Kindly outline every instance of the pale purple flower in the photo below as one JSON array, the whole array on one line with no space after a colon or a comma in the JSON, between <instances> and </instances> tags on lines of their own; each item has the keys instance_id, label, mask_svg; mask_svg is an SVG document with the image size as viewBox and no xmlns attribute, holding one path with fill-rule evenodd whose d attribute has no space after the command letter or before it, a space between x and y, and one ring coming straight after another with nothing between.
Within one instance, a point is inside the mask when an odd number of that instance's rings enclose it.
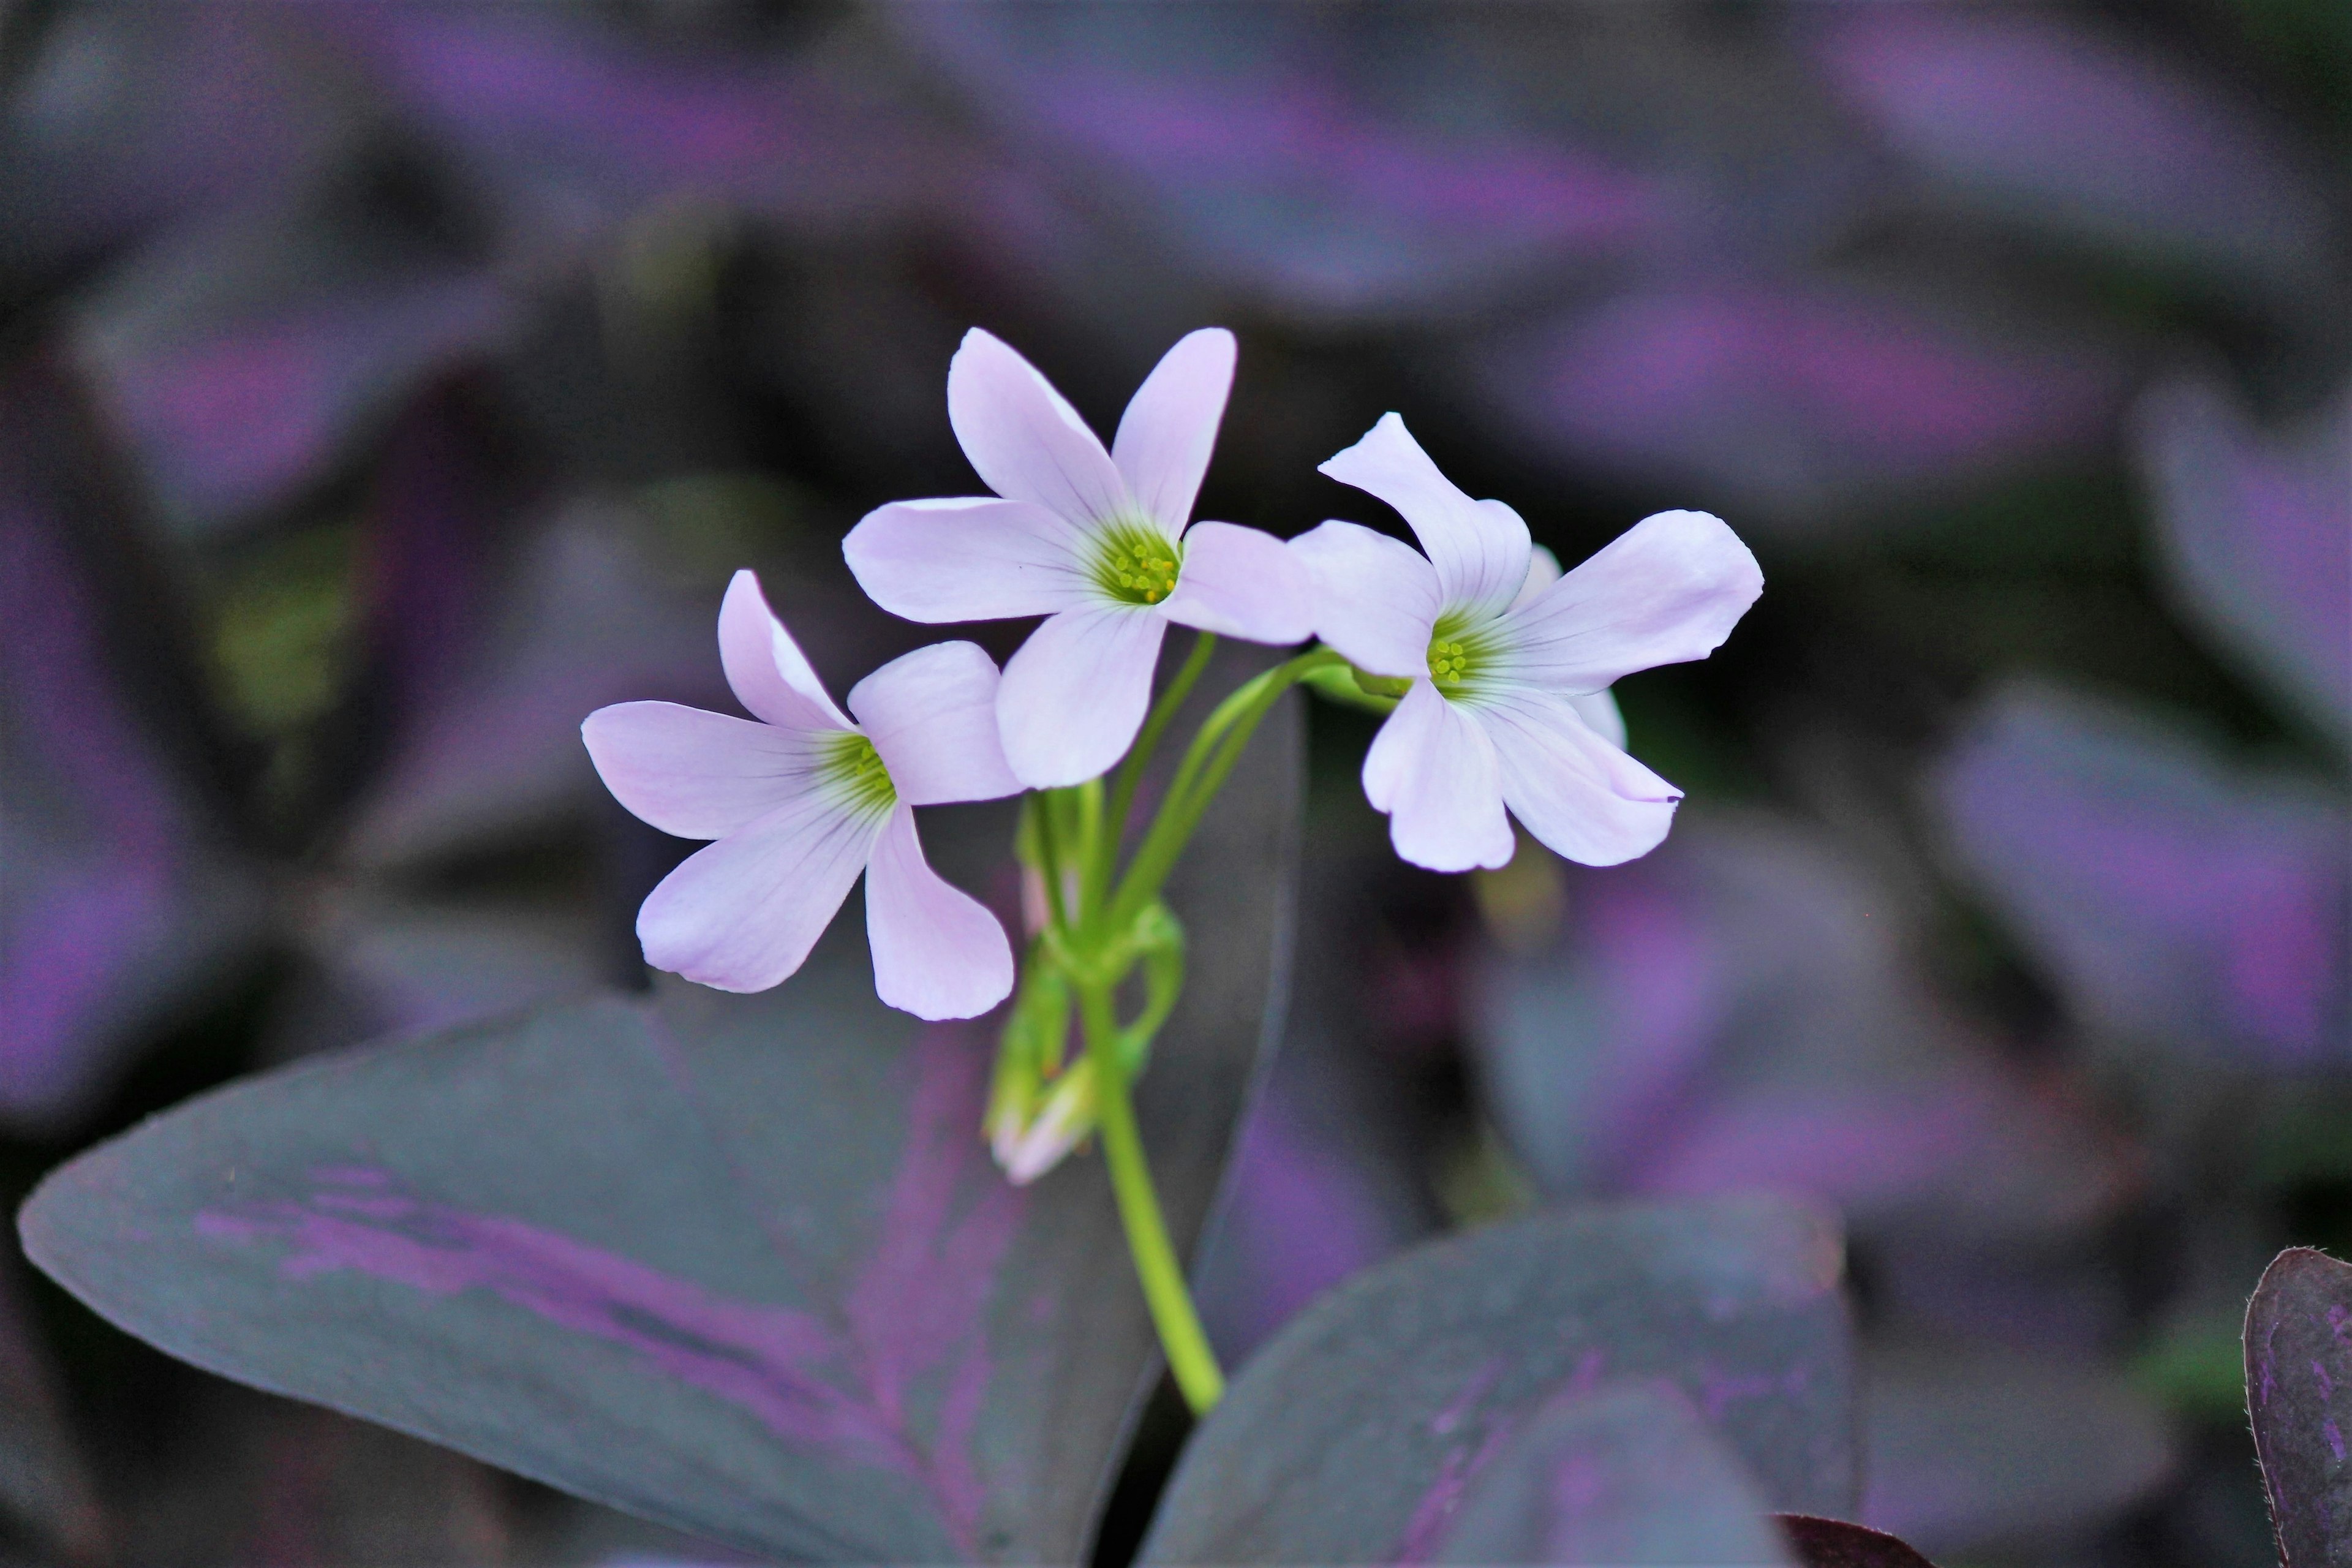
<instances>
[{"instance_id":1,"label":"pale purple flower","mask_svg":"<svg viewBox=\"0 0 2352 1568\"><path fill-rule=\"evenodd\" d=\"M915 805L991 799L1019 792L996 740L997 668L978 646L959 640L921 648L877 668L851 689L845 717L764 599L752 572L738 572L719 614L720 654L730 686L758 722L665 702L638 701L599 709L583 723L583 735L602 779L630 812L673 836L716 840L681 863L645 900L636 926L648 963L718 989L748 993L773 987L796 971L862 871L877 990L884 1003L931 1020L982 1014L1010 993L1014 970L1003 928L979 902L942 880L924 861L912 811Z\"/></svg>"},{"instance_id":2,"label":"pale purple flower","mask_svg":"<svg viewBox=\"0 0 2352 1568\"><path fill-rule=\"evenodd\" d=\"M1646 853L1665 837L1680 792L1622 751L1622 730L1605 691L1621 676L1659 665L1703 658L1719 645L1762 588L1755 558L1722 521L1704 512L1669 511L1646 519L1571 572L1551 580L1558 563L1535 555L1526 523L1503 502L1473 500L1446 480L1392 412L1319 471L1382 499L1404 517L1428 553L1352 522L1327 521L1290 545L1315 577L1318 633L1361 671L1412 683L1368 751L1362 776L1370 804L1391 816L1391 840L1402 858L1444 872L1506 865L1515 850L1506 808L1538 840L1568 858L1589 865L1613 865Z\"/></svg>"},{"instance_id":3,"label":"pale purple flower","mask_svg":"<svg viewBox=\"0 0 2352 1568\"><path fill-rule=\"evenodd\" d=\"M1079 784L1108 770L1132 742L1149 706L1152 671L1169 623L1270 644L1296 643L1310 635L1310 584L1280 542L1258 531L1207 521L1186 528L1228 395L1236 353L1232 334L1219 328L1193 331L1171 349L1129 402L1108 452L1041 374L994 336L974 328L953 357L949 376L950 419L968 459L996 496L893 502L867 514L845 540L845 557L862 586L885 610L926 624L1046 616L1004 668L997 710L1005 759L1023 784L1040 788Z\"/></svg>"}]
</instances>

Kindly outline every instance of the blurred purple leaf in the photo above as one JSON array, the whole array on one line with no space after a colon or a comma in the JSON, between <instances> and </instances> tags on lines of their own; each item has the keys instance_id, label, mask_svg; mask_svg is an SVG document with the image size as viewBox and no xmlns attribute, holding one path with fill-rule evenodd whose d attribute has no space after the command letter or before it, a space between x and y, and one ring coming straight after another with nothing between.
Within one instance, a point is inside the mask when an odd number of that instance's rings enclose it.
<instances>
[{"instance_id":1,"label":"blurred purple leaf","mask_svg":"<svg viewBox=\"0 0 2352 1568\"><path fill-rule=\"evenodd\" d=\"M1811 1191L1844 1206L1860 1226L1928 1225L1944 1241L2076 1230L2112 1206L2120 1181L2076 1118L2012 1076L1942 1015L1898 959L1906 911L1817 839L1764 818L1687 816L1667 846L1635 866L1573 875L1569 927L1553 948L1497 960L1484 977L1476 1034L1489 1108L1541 1187L1553 1194L1619 1192L1696 1194L1768 1186Z\"/></svg>"},{"instance_id":2,"label":"blurred purple leaf","mask_svg":"<svg viewBox=\"0 0 2352 1568\"><path fill-rule=\"evenodd\" d=\"M1687 487L1693 503L1792 535L1821 535L1849 525L1869 504L1956 484L1979 482L2095 445L2110 428L2125 388L2125 366L2114 348L2070 330L2011 327L1848 283L1824 280L1656 283L1471 343L1462 360L1475 394L1537 450L1565 465L1589 465L1643 482Z\"/></svg>"},{"instance_id":3,"label":"blurred purple leaf","mask_svg":"<svg viewBox=\"0 0 2352 1568\"><path fill-rule=\"evenodd\" d=\"M1672 1384L1627 1383L1562 1400L1537 1415L1504 1454L1483 1468L1467 1487L1427 1563L1466 1564L1590 1564L1599 1568L1701 1563L1794 1568L1754 1484Z\"/></svg>"},{"instance_id":4,"label":"blurred purple leaf","mask_svg":"<svg viewBox=\"0 0 2352 1568\"><path fill-rule=\"evenodd\" d=\"M2346 1431L2352 1426L2352 1268L2312 1248L2283 1250L2267 1268L2248 1307L2243 1339L2247 1401L2283 1568L2332 1567L2352 1552L2352 1461L2347 1461Z\"/></svg>"},{"instance_id":5,"label":"blurred purple leaf","mask_svg":"<svg viewBox=\"0 0 2352 1568\"><path fill-rule=\"evenodd\" d=\"M54 384L16 375L5 384L0 411L0 839L5 842L6 875L0 878L0 1119L50 1125L83 1109L151 1029L235 970L257 938L262 914L257 890L225 850L218 832L117 686L95 587L71 543L84 530L45 487L48 465L65 458L36 447L57 439Z\"/></svg>"},{"instance_id":6,"label":"blurred purple leaf","mask_svg":"<svg viewBox=\"0 0 2352 1568\"><path fill-rule=\"evenodd\" d=\"M100 1559L110 1531L81 1449L60 1405L58 1384L34 1324L28 1320L14 1277L0 1269L0 1510L29 1527L75 1562Z\"/></svg>"},{"instance_id":7,"label":"blurred purple leaf","mask_svg":"<svg viewBox=\"0 0 2352 1568\"><path fill-rule=\"evenodd\" d=\"M2174 1471L2176 1446L2162 1410L2118 1374L2079 1356L2057 1357L1979 1348L1883 1348L1866 1356L1862 1379L1865 1522L1930 1552L1954 1554L2008 1546L2031 1561L2053 1561L2066 1546L2158 1492Z\"/></svg>"},{"instance_id":8,"label":"blurred purple leaf","mask_svg":"<svg viewBox=\"0 0 2352 1568\"><path fill-rule=\"evenodd\" d=\"M2352 742L2352 389L2341 393L2291 428L2273 434L2256 427L2224 392L2192 379L2148 394L2138 410L2137 456L2143 481L2150 492L2176 595L2189 615L2224 647L2342 742Z\"/></svg>"},{"instance_id":9,"label":"blurred purple leaf","mask_svg":"<svg viewBox=\"0 0 2352 1568\"><path fill-rule=\"evenodd\" d=\"M669 699L708 707L724 704L717 658L715 593L708 605L693 605L664 588L652 563L630 542L623 519L583 504L551 523L523 552L504 604L456 673L431 678L421 707L361 805L344 852L349 862L366 868L435 858L521 829L595 799L600 786L579 738L580 722L597 707L626 700ZM427 574L415 584L415 600L430 605L443 579ZM807 611L787 601L782 609L808 637ZM418 658L446 670L451 662L441 649L419 649Z\"/></svg>"},{"instance_id":10,"label":"blurred purple leaf","mask_svg":"<svg viewBox=\"0 0 2352 1568\"><path fill-rule=\"evenodd\" d=\"M1278 9L1197 12L1164 7L1023 9L900 5L890 15L937 65L965 84L980 111L1051 150L1064 167L1107 181L1118 213L1186 252L1205 272L1311 320L1415 313L1485 297L1504 282L1567 263L1622 257L1654 247L1687 202L1615 159L1515 121L1473 58L1451 58L1457 38L1407 24L1387 39L1369 39L1334 14ZM1412 58L1414 69L1399 71L1386 56Z\"/></svg>"},{"instance_id":11,"label":"blurred purple leaf","mask_svg":"<svg viewBox=\"0 0 2352 1568\"><path fill-rule=\"evenodd\" d=\"M357 889L320 890L307 910L297 938L317 973L280 1021L281 1047L289 1053L437 1031L465 1023L516 1013L531 1005L585 995L612 975L609 933L591 912L547 901L397 898Z\"/></svg>"},{"instance_id":12,"label":"blurred purple leaf","mask_svg":"<svg viewBox=\"0 0 2352 1568\"><path fill-rule=\"evenodd\" d=\"M2139 257L2234 276L2300 308L2328 285L2333 225L2314 153L2297 148L2260 107L2179 70L2150 44L2039 8L1911 7L1838 8L1812 44L1821 68L1899 156L1977 208Z\"/></svg>"},{"instance_id":13,"label":"blurred purple leaf","mask_svg":"<svg viewBox=\"0 0 2352 1568\"><path fill-rule=\"evenodd\" d=\"M68 266L165 220L259 200L293 185L335 152L356 124L352 103L306 62L288 14L271 7L161 5L62 8L46 27L22 79L14 80L0 130L0 157L9 175L0 185L0 273L38 272Z\"/></svg>"},{"instance_id":14,"label":"blurred purple leaf","mask_svg":"<svg viewBox=\"0 0 2352 1568\"><path fill-rule=\"evenodd\" d=\"M1776 1516L1801 1568L1936 1568L1925 1557L1896 1537L1850 1522L1802 1515L1784 1514Z\"/></svg>"},{"instance_id":15,"label":"blurred purple leaf","mask_svg":"<svg viewBox=\"0 0 2352 1568\"><path fill-rule=\"evenodd\" d=\"M657 46L579 15L553 9L436 8L412 5L347 8L329 23L383 79L395 101L512 205L538 244L566 231L590 237L650 205L698 201L742 208L790 224L835 230L903 216L951 185L961 160L951 142L926 132L919 107L892 96L886 79L837 47L800 56Z\"/></svg>"},{"instance_id":16,"label":"blurred purple leaf","mask_svg":"<svg viewBox=\"0 0 2352 1568\"><path fill-rule=\"evenodd\" d=\"M1355 859L1308 853L1302 863L1298 950L1294 959L1286 1031L1265 1080L1244 1120L1217 1224L1196 1272L1200 1310L1224 1363L1238 1365L1281 1326L1328 1289L1433 1233L1439 1221L1413 1163L1425 1132L1412 1081L1383 1060L1363 1024L1373 1016L1395 1021L1385 996L1368 994L1364 968L1364 872ZM1381 874L1391 868L1383 848Z\"/></svg>"},{"instance_id":17,"label":"blurred purple leaf","mask_svg":"<svg viewBox=\"0 0 2352 1568\"><path fill-rule=\"evenodd\" d=\"M291 498L380 428L425 381L500 343L513 324L513 300L491 274L407 236L375 234L368 223L322 209L314 201L261 215L242 213L173 237L112 276L75 323L76 349L101 403L118 422L168 521L198 536L225 530Z\"/></svg>"},{"instance_id":18,"label":"blurred purple leaf","mask_svg":"<svg viewBox=\"0 0 2352 1568\"><path fill-rule=\"evenodd\" d=\"M1664 1380L1748 1471L1769 1506L1835 1512L1850 1507L1855 1484L1840 1236L1820 1210L1748 1194L1687 1204L1596 1206L1496 1224L1423 1246L1363 1273L1296 1318L1251 1360L1187 1446L1139 1561L1145 1563L1428 1562L1480 1479L1546 1407L1622 1380Z\"/></svg>"},{"instance_id":19,"label":"blurred purple leaf","mask_svg":"<svg viewBox=\"0 0 2352 1568\"><path fill-rule=\"evenodd\" d=\"M207 1369L378 1420L616 1506L765 1553L863 1561L1076 1560L1118 1466L1117 1447L1157 1373L1157 1350L1099 1161L1076 1158L1026 1189L1005 1184L979 1137L991 1045L986 1026L924 1028L879 1005L855 920L837 922L803 973L772 993L740 997L669 983L650 1004L608 999L316 1060L195 1100L53 1173L22 1215L28 1254L113 1321ZM1198 1237L1270 1013L1297 805L1299 736L1294 715L1261 732L1170 894L1189 931L1192 982L1138 1092L1139 1115L1179 1247ZM932 850L952 868L981 844L1000 863L1011 827L1003 810L933 816Z\"/></svg>"},{"instance_id":20,"label":"blurred purple leaf","mask_svg":"<svg viewBox=\"0 0 2352 1568\"><path fill-rule=\"evenodd\" d=\"M2346 956L2352 935L2352 838L2342 806L2296 780L2239 773L2156 718L2103 700L2034 683L2004 689L1986 704L1936 775L1933 793L1962 868L2046 964L2081 1018L2100 1028L2249 1068L2292 1068L2343 1063L2352 1045Z\"/></svg>"}]
</instances>

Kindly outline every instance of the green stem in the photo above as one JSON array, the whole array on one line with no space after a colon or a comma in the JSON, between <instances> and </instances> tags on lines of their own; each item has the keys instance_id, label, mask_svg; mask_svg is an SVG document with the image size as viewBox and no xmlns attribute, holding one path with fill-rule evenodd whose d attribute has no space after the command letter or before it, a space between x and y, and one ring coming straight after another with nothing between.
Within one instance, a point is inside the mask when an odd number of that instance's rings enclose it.
<instances>
[{"instance_id":1,"label":"green stem","mask_svg":"<svg viewBox=\"0 0 2352 1568\"><path fill-rule=\"evenodd\" d=\"M1097 1116L1105 1158L1139 1282L1174 1380L1195 1415L1205 1415L1223 1396L1223 1378L1199 1320L1166 1228L1134 1116L1108 986L1087 984L1077 988L1088 1056L1097 1076Z\"/></svg>"},{"instance_id":2,"label":"green stem","mask_svg":"<svg viewBox=\"0 0 2352 1568\"><path fill-rule=\"evenodd\" d=\"M1085 904L1087 909L1100 909L1108 891L1113 868L1133 800L1148 763L1164 732L1206 667L1218 641L1214 633L1197 631L1189 655L1154 704L1138 737L1115 778L1107 814L1103 852L1092 859L1087 868Z\"/></svg>"},{"instance_id":3,"label":"green stem","mask_svg":"<svg viewBox=\"0 0 2352 1568\"><path fill-rule=\"evenodd\" d=\"M1266 671L1237 689L1203 723L1181 763L1169 792L1104 914L1103 929L1118 931L1156 897L1202 816L1242 754L1259 722L1286 691L1316 669L1343 662L1339 653L1319 647Z\"/></svg>"}]
</instances>

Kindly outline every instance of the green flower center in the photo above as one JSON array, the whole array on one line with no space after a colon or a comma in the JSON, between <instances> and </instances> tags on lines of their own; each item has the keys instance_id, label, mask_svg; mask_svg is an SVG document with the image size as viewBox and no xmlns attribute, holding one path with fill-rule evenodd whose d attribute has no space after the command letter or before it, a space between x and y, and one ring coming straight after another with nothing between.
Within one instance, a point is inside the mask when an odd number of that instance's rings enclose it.
<instances>
[{"instance_id":1,"label":"green flower center","mask_svg":"<svg viewBox=\"0 0 2352 1568\"><path fill-rule=\"evenodd\" d=\"M883 815L894 808L898 799L887 769L870 740L861 732L835 731L821 738L820 771L845 805L857 814Z\"/></svg>"},{"instance_id":2,"label":"green flower center","mask_svg":"<svg viewBox=\"0 0 2352 1568\"><path fill-rule=\"evenodd\" d=\"M1440 618L1427 650L1426 660L1431 680L1444 693L1454 694L1476 682L1482 671L1491 665L1489 640L1468 629L1451 615Z\"/></svg>"},{"instance_id":3,"label":"green flower center","mask_svg":"<svg viewBox=\"0 0 2352 1568\"><path fill-rule=\"evenodd\" d=\"M1181 547L1152 528L1131 522L1113 523L1098 536L1093 574L1098 585L1112 597L1133 605L1155 605L1163 601L1174 589L1181 567Z\"/></svg>"}]
</instances>

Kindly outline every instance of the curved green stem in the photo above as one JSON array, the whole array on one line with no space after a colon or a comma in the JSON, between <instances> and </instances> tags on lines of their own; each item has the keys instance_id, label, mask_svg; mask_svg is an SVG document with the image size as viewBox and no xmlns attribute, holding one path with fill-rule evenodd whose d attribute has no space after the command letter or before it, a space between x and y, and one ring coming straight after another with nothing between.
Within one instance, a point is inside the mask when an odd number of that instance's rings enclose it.
<instances>
[{"instance_id":1,"label":"curved green stem","mask_svg":"<svg viewBox=\"0 0 2352 1568\"><path fill-rule=\"evenodd\" d=\"M1084 902L1088 909L1099 909L1108 892L1114 865L1129 811L1145 769L1164 732L1206 667L1218 641L1214 633L1197 631L1189 655L1154 704L1112 785L1101 853L1093 858L1087 868Z\"/></svg>"},{"instance_id":2,"label":"curved green stem","mask_svg":"<svg viewBox=\"0 0 2352 1568\"><path fill-rule=\"evenodd\" d=\"M1166 1228L1134 1115L1109 990L1097 984L1078 988L1088 1057L1097 1077L1097 1112L1104 1155L1140 1285L1175 1382L1195 1415L1206 1414L1222 1397L1224 1381L1197 1314Z\"/></svg>"},{"instance_id":3,"label":"curved green stem","mask_svg":"<svg viewBox=\"0 0 2352 1568\"><path fill-rule=\"evenodd\" d=\"M1318 647L1265 672L1234 691L1203 723L1181 763L1165 799L1104 913L1103 926L1115 931L1134 919L1143 905L1156 897L1202 817L1248 743L1257 724L1287 689L1317 669L1344 662L1337 652Z\"/></svg>"}]
</instances>

